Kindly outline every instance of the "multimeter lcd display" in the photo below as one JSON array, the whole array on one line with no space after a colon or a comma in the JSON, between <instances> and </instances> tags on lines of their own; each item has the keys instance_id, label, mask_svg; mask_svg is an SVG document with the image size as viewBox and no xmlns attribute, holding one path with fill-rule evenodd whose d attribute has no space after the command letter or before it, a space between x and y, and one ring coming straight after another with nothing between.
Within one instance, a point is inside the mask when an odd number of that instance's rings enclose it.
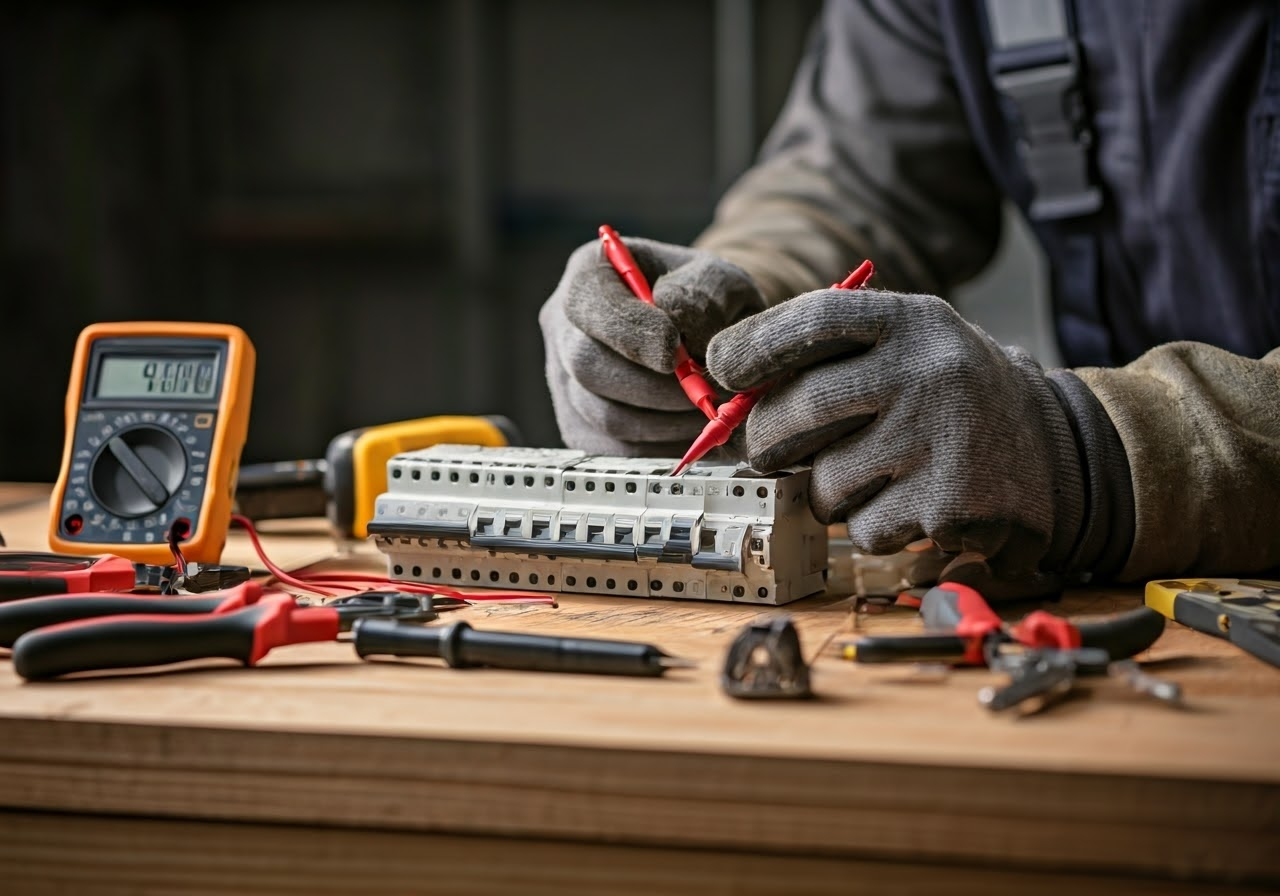
<instances>
[{"instance_id":1,"label":"multimeter lcd display","mask_svg":"<svg viewBox=\"0 0 1280 896\"><path fill-rule=\"evenodd\" d=\"M106 355L101 358L93 397L103 399L207 400L216 396L218 383L218 354L149 356L141 355Z\"/></svg>"}]
</instances>

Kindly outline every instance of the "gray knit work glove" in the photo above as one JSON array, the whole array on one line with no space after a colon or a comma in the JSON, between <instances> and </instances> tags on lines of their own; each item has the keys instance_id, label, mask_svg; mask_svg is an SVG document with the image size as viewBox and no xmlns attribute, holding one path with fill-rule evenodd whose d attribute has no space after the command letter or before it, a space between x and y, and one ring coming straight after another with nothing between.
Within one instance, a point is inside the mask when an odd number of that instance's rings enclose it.
<instances>
[{"instance_id":1,"label":"gray knit work glove","mask_svg":"<svg viewBox=\"0 0 1280 896\"><path fill-rule=\"evenodd\" d=\"M886 292L824 290L797 297L727 329L710 342L709 370L724 387L739 390L785 376L754 408L747 421L747 450L752 466L766 471L812 457L811 505L821 522L846 520L853 545L871 554L889 554L925 537L957 558L940 578L968 582L992 598L1041 595L1059 589L1064 565L1081 530L1085 502L1080 457L1067 415L1038 364L1020 349L1002 348L939 298Z\"/></svg>"},{"instance_id":2,"label":"gray knit work glove","mask_svg":"<svg viewBox=\"0 0 1280 896\"><path fill-rule=\"evenodd\" d=\"M681 338L692 357L702 359L713 334L765 306L747 273L707 252L631 237L625 243L652 287L655 308L635 297L604 256L599 242L590 242L572 253L561 281L538 315L546 350L547 377L562 438L568 446L593 452L631 456L680 457L705 424L707 418L693 406L674 376L674 350Z\"/></svg>"}]
</instances>

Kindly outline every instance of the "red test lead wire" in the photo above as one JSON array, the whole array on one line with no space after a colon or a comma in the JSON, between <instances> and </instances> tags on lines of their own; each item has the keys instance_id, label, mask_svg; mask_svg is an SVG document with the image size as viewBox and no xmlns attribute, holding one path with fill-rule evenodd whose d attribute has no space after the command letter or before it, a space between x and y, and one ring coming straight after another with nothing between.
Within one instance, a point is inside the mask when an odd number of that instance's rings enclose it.
<instances>
[{"instance_id":1,"label":"red test lead wire","mask_svg":"<svg viewBox=\"0 0 1280 896\"><path fill-rule=\"evenodd\" d=\"M759 399L772 387L772 383L766 383L737 394L722 405L692 444L670 475L674 476L679 474L714 448L726 443L733 432L746 418ZM865 260L840 283L833 285L832 289L855 290L861 288L874 273L874 264L869 260Z\"/></svg>"},{"instance_id":2,"label":"red test lead wire","mask_svg":"<svg viewBox=\"0 0 1280 896\"><path fill-rule=\"evenodd\" d=\"M607 224L599 227L598 231L605 256L636 297L650 305L654 304L651 288L631 254L615 230ZM683 343L678 343L675 350L676 369L675 373L683 390L693 404L712 420L716 417L716 393L702 375L701 367L690 357Z\"/></svg>"}]
</instances>

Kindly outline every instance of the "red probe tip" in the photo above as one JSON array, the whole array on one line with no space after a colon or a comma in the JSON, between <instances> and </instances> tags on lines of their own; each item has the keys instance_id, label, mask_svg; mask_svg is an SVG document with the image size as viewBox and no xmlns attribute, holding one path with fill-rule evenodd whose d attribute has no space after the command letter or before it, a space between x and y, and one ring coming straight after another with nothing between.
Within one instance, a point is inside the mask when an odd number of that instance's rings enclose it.
<instances>
[{"instance_id":1,"label":"red probe tip","mask_svg":"<svg viewBox=\"0 0 1280 896\"><path fill-rule=\"evenodd\" d=\"M867 258L842 281L833 288L851 290L860 288L873 276L875 271L873 263Z\"/></svg>"}]
</instances>

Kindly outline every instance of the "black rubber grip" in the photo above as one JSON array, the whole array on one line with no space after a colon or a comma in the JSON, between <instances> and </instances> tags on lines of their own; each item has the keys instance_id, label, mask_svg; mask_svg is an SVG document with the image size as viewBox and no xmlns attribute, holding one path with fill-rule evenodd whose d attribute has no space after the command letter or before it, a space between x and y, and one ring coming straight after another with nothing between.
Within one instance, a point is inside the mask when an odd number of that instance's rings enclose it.
<instances>
[{"instance_id":1,"label":"black rubber grip","mask_svg":"<svg viewBox=\"0 0 1280 896\"><path fill-rule=\"evenodd\" d=\"M204 658L230 658L247 664L252 658L256 624L264 608L253 606L238 611L189 621L160 619L111 618L62 627L38 629L19 637L14 646L12 659L16 673L27 680L43 680L86 671L151 667Z\"/></svg>"},{"instance_id":2,"label":"black rubber grip","mask_svg":"<svg viewBox=\"0 0 1280 896\"><path fill-rule=\"evenodd\" d=\"M642 643L559 637L520 633L477 631L464 622L444 626L425 627L372 618L357 620L353 628L355 648L360 656L380 655L438 657L453 667L487 667L535 671L643 676L660 676L665 670L661 662L664 654L655 647Z\"/></svg>"},{"instance_id":3,"label":"black rubber grip","mask_svg":"<svg viewBox=\"0 0 1280 896\"><path fill-rule=\"evenodd\" d=\"M1165 629L1165 617L1148 607L1143 607L1099 621L1077 623L1083 647L1097 647L1105 650L1113 661L1134 656L1153 645Z\"/></svg>"},{"instance_id":4,"label":"black rubber grip","mask_svg":"<svg viewBox=\"0 0 1280 896\"><path fill-rule=\"evenodd\" d=\"M106 597L45 597L22 600L0 605L0 647L9 648L22 635L39 628L82 619L135 614L163 613L168 614L196 614L213 612L225 598L144 598L121 595Z\"/></svg>"},{"instance_id":5,"label":"black rubber grip","mask_svg":"<svg viewBox=\"0 0 1280 896\"><path fill-rule=\"evenodd\" d=\"M67 580L57 577L21 575L7 575L0 575L0 601L8 601L44 595L65 594L69 590Z\"/></svg>"},{"instance_id":6,"label":"black rubber grip","mask_svg":"<svg viewBox=\"0 0 1280 896\"><path fill-rule=\"evenodd\" d=\"M957 635L937 634L919 635L888 635L863 638L854 643L854 659L859 663L936 662L957 663L964 660L969 642Z\"/></svg>"}]
</instances>

